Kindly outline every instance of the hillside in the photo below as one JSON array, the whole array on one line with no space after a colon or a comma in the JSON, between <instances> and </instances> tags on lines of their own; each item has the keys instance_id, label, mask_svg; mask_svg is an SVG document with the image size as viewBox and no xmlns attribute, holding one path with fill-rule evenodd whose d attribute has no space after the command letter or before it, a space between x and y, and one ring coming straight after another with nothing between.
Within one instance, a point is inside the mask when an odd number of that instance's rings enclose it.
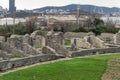
<instances>
[{"instance_id":1,"label":"hillside","mask_svg":"<svg viewBox=\"0 0 120 80\"><path fill-rule=\"evenodd\" d=\"M106 12L110 13L115 12L119 12L120 10L120 8L115 7L109 8L111 7L104 7L92 5L80 5L80 9L86 11L90 12L90 11L94 12L92 11L97 12ZM76 10L77 6L77 4L69 4L71 5L61 6L48 6L40 8L34 9L35 10L44 11L52 9L57 9L58 10L59 9L67 11L71 11Z\"/></svg>"}]
</instances>

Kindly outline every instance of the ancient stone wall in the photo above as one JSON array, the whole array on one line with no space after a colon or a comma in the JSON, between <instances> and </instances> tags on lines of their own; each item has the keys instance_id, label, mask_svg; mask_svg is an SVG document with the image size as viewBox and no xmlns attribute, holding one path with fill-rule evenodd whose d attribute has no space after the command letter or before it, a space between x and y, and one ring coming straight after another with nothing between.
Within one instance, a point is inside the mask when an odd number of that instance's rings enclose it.
<instances>
[{"instance_id":1,"label":"ancient stone wall","mask_svg":"<svg viewBox=\"0 0 120 80\"><path fill-rule=\"evenodd\" d=\"M66 32L64 35L65 39L67 39L71 40L73 38L83 38L88 35L88 33L78 32L80 33L70 32Z\"/></svg>"},{"instance_id":2,"label":"ancient stone wall","mask_svg":"<svg viewBox=\"0 0 120 80\"><path fill-rule=\"evenodd\" d=\"M15 51L22 51L21 54L22 56L22 54L26 56L32 55L36 55L41 54L41 53L37 51L36 47L41 45L41 40L40 42L41 38L38 38L38 36L36 34L34 38L33 36L31 37L30 35L26 34L25 36L17 35L11 35L10 39L9 37L6 44L5 42L6 45L7 43L6 47L8 47L8 49L12 48L17 50ZM16 53L16 56L17 54L14 50L14 53ZM2 47L4 45L3 43ZM12 51L11 53L13 53Z\"/></svg>"},{"instance_id":3,"label":"ancient stone wall","mask_svg":"<svg viewBox=\"0 0 120 80\"><path fill-rule=\"evenodd\" d=\"M4 36L0 36L0 42L5 42L5 37Z\"/></svg>"},{"instance_id":4,"label":"ancient stone wall","mask_svg":"<svg viewBox=\"0 0 120 80\"><path fill-rule=\"evenodd\" d=\"M113 45L114 39L114 35L116 34L108 33L102 33L101 35L97 36L99 38L105 42L106 43L112 43Z\"/></svg>"},{"instance_id":5,"label":"ancient stone wall","mask_svg":"<svg viewBox=\"0 0 120 80\"><path fill-rule=\"evenodd\" d=\"M32 57L25 58L14 60L1 61L0 64L0 71L3 71L15 68L23 66L31 65L36 63L43 62L47 61L54 60L61 58L66 58L63 56L57 56L53 54L45 54L47 55L43 54L45 55L40 55ZM108 54L113 53L120 52L120 47L116 47L114 48L110 48L96 49L92 49L79 51L75 51L71 53L71 57L84 56L89 55L102 54L106 54L110 53Z\"/></svg>"},{"instance_id":6,"label":"ancient stone wall","mask_svg":"<svg viewBox=\"0 0 120 80\"><path fill-rule=\"evenodd\" d=\"M114 35L114 43L118 45L120 45L120 31Z\"/></svg>"},{"instance_id":7,"label":"ancient stone wall","mask_svg":"<svg viewBox=\"0 0 120 80\"><path fill-rule=\"evenodd\" d=\"M62 33L55 33L51 31L49 32L48 32L45 38L45 42L46 42L45 46L47 46L53 49L54 49L57 54L66 56L70 53L69 52L64 45L64 39ZM43 50L46 54L47 52L44 51L46 50ZM47 48L46 51L48 50ZM44 47L44 49L45 49L45 48ZM49 48L49 50L50 50L50 49ZM48 53L48 54L49 54L50 53Z\"/></svg>"},{"instance_id":8,"label":"ancient stone wall","mask_svg":"<svg viewBox=\"0 0 120 80\"><path fill-rule=\"evenodd\" d=\"M72 46L73 44L75 48L76 47L78 49L83 48L84 49L88 49L92 48L90 43L87 42L87 40L79 38L73 38L75 39L71 39Z\"/></svg>"},{"instance_id":9,"label":"ancient stone wall","mask_svg":"<svg viewBox=\"0 0 120 80\"><path fill-rule=\"evenodd\" d=\"M9 54L22 56L25 56L24 52L15 48L10 46L6 43L5 42L1 42L0 45L0 49L8 53Z\"/></svg>"},{"instance_id":10,"label":"ancient stone wall","mask_svg":"<svg viewBox=\"0 0 120 80\"><path fill-rule=\"evenodd\" d=\"M107 47L104 42L105 41L103 41L99 38L93 35L88 36L86 38L88 43L89 42L90 43L92 47L97 48L106 48Z\"/></svg>"},{"instance_id":11,"label":"ancient stone wall","mask_svg":"<svg viewBox=\"0 0 120 80\"><path fill-rule=\"evenodd\" d=\"M76 51L72 52L71 57L83 56L90 55L103 54L107 54L120 52L120 47L115 47L111 48L106 48L92 49L84 50L80 51Z\"/></svg>"},{"instance_id":12,"label":"ancient stone wall","mask_svg":"<svg viewBox=\"0 0 120 80\"><path fill-rule=\"evenodd\" d=\"M0 72L3 71L4 71L15 68L24 66L31 65L36 63L48 61L55 60L61 58L65 58L63 56L49 55L51 54L47 55L49 54L45 55L40 55L32 57L25 58L21 59L14 60L4 61L0 62Z\"/></svg>"}]
</instances>

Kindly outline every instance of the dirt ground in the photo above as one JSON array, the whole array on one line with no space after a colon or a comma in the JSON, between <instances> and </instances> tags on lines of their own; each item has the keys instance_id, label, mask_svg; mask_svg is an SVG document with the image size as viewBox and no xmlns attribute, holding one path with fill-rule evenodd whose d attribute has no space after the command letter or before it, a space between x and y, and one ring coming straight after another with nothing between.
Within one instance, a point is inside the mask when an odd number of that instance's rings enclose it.
<instances>
[{"instance_id":1,"label":"dirt ground","mask_svg":"<svg viewBox=\"0 0 120 80\"><path fill-rule=\"evenodd\" d=\"M103 75L101 79L102 80L120 80L120 59L111 59L113 60L109 60L108 63L107 69L105 73Z\"/></svg>"}]
</instances>

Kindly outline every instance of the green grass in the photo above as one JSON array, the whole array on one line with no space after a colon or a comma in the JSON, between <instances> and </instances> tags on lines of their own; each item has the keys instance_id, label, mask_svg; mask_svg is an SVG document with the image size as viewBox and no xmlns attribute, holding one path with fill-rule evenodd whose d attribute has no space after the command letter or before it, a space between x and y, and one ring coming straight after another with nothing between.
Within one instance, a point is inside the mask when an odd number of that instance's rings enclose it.
<instances>
[{"instance_id":1,"label":"green grass","mask_svg":"<svg viewBox=\"0 0 120 80\"><path fill-rule=\"evenodd\" d=\"M23 57L18 55L14 55L10 58L21 58Z\"/></svg>"},{"instance_id":2,"label":"green grass","mask_svg":"<svg viewBox=\"0 0 120 80\"><path fill-rule=\"evenodd\" d=\"M42 48L42 46L40 45L38 46L34 47L36 48Z\"/></svg>"},{"instance_id":3,"label":"green grass","mask_svg":"<svg viewBox=\"0 0 120 80\"><path fill-rule=\"evenodd\" d=\"M70 46L71 45L71 41L69 40L65 40L65 44L66 46Z\"/></svg>"},{"instance_id":4,"label":"green grass","mask_svg":"<svg viewBox=\"0 0 120 80\"><path fill-rule=\"evenodd\" d=\"M62 61L49 64L47 64L41 65L26 69L17 71L15 72L10 73L0 77L0 80L100 80L100 79L102 75L105 71L107 67L107 61L110 59L115 58L119 58L120 56L120 54L115 54L111 55L107 55L95 56L83 58L75 58L71 60L67 61Z\"/></svg>"}]
</instances>

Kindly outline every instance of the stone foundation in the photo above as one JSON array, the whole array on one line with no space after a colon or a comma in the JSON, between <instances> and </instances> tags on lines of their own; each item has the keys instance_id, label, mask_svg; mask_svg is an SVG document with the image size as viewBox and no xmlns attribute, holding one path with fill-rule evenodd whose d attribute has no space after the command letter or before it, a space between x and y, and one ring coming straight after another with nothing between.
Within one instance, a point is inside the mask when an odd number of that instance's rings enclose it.
<instances>
[{"instance_id":1,"label":"stone foundation","mask_svg":"<svg viewBox=\"0 0 120 80\"><path fill-rule=\"evenodd\" d=\"M32 57L25 58L21 59L15 60L4 61L0 62L0 72L3 71L4 71L15 68L25 66L31 65L36 63L49 61L54 60L61 58L65 58L63 56L49 55L51 54L47 55L49 54L45 55L40 55Z\"/></svg>"}]
</instances>

